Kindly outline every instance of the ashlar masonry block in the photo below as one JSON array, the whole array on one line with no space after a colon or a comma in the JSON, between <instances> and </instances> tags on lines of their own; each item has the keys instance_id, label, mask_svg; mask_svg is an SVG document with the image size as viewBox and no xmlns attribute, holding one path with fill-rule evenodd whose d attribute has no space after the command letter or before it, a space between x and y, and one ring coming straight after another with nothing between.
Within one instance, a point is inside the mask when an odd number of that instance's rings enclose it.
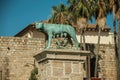
<instances>
[{"instance_id":1,"label":"ashlar masonry block","mask_svg":"<svg viewBox=\"0 0 120 80\"><path fill-rule=\"evenodd\" d=\"M83 67L84 67L83 64L86 60L86 56L91 54L90 53L89 51L88 51L72 50L70 49L46 49L42 51L36 55L34 57L38 63L39 64L39 68L38 75L40 79L41 80L83 80L83 76L84 77L86 76L86 72Z\"/></svg>"}]
</instances>

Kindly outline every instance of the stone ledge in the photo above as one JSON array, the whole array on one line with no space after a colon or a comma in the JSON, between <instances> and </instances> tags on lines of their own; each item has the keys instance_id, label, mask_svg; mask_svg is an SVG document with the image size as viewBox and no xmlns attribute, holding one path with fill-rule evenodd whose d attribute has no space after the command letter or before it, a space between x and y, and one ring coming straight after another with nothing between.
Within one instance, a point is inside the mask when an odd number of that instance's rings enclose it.
<instances>
[{"instance_id":1,"label":"stone ledge","mask_svg":"<svg viewBox=\"0 0 120 80\"><path fill-rule=\"evenodd\" d=\"M90 55L90 51L82 51L78 50L66 49L46 49L42 51L33 57L38 61L36 62L41 62L45 60L65 60L78 61L82 61L86 60L86 56L89 55Z\"/></svg>"}]
</instances>

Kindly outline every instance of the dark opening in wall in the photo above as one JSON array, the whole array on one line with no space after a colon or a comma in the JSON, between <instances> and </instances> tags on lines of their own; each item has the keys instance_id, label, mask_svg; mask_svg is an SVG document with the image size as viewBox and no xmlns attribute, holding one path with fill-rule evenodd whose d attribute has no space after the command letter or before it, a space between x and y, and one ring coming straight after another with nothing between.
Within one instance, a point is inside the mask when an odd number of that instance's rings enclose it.
<instances>
[{"instance_id":1,"label":"dark opening in wall","mask_svg":"<svg viewBox=\"0 0 120 80\"><path fill-rule=\"evenodd\" d=\"M95 64L96 58L95 57L91 58L90 62L91 61L90 65L91 77L94 77L95 68Z\"/></svg>"}]
</instances>

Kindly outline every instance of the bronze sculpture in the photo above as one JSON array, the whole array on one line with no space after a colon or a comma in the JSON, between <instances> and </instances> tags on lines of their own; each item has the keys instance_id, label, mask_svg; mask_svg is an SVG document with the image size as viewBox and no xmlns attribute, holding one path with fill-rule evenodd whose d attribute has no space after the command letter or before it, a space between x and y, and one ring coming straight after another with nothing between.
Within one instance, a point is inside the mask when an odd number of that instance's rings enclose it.
<instances>
[{"instance_id":1,"label":"bronze sculpture","mask_svg":"<svg viewBox=\"0 0 120 80\"><path fill-rule=\"evenodd\" d=\"M46 48L47 49L49 49L51 44L52 38L55 34L61 34L62 36L62 33L66 33L75 41L76 45L76 49L78 49L79 45L79 43L76 37L75 29L71 26L70 25L58 24L52 24L38 23L36 22L34 27L37 29L41 30L47 33L48 35L48 42Z\"/></svg>"}]
</instances>

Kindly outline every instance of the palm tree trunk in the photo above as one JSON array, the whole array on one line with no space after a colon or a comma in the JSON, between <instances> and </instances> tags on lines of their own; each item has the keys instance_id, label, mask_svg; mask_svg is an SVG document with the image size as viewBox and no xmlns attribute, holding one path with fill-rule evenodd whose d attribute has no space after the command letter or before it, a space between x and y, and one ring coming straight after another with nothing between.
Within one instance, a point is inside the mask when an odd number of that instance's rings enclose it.
<instances>
[{"instance_id":1,"label":"palm tree trunk","mask_svg":"<svg viewBox=\"0 0 120 80\"><path fill-rule=\"evenodd\" d=\"M98 57L100 45L100 40L101 28L99 28L98 37L97 49L96 53L96 57L95 68L94 77L97 77L98 76L97 72L98 70L97 66L98 68Z\"/></svg>"},{"instance_id":2,"label":"palm tree trunk","mask_svg":"<svg viewBox=\"0 0 120 80\"><path fill-rule=\"evenodd\" d=\"M116 34L117 34L116 29L116 22L114 18L113 22L114 32L114 46L116 58L116 60L117 66L116 64L117 70L117 80L119 80L119 57L117 45ZM119 37L118 36L118 38L119 38ZM119 40L118 39L118 41L119 41ZM118 43L119 45L119 42Z\"/></svg>"},{"instance_id":3,"label":"palm tree trunk","mask_svg":"<svg viewBox=\"0 0 120 80\"><path fill-rule=\"evenodd\" d=\"M81 44L80 46L80 50L82 50L82 46L83 45L82 42L82 29L80 29L80 42L82 45Z\"/></svg>"},{"instance_id":4,"label":"palm tree trunk","mask_svg":"<svg viewBox=\"0 0 120 80\"><path fill-rule=\"evenodd\" d=\"M117 51L118 53L117 48L116 36L117 32L116 31L116 23L115 18L113 22L114 32L114 43L115 49L116 59L118 56Z\"/></svg>"},{"instance_id":5,"label":"palm tree trunk","mask_svg":"<svg viewBox=\"0 0 120 80\"><path fill-rule=\"evenodd\" d=\"M83 44L84 50L86 50L85 39L85 30L83 28L82 32L83 38Z\"/></svg>"},{"instance_id":6,"label":"palm tree trunk","mask_svg":"<svg viewBox=\"0 0 120 80\"><path fill-rule=\"evenodd\" d=\"M120 19L118 19L118 80L120 80Z\"/></svg>"},{"instance_id":7,"label":"palm tree trunk","mask_svg":"<svg viewBox=\"0 0 120 80\"><path fill-rule=\"evenodd\" d=\"M87 65L86 69L87 73L86 75L88 79L88 80L92 80L90 78L90 55L87 55ZM83 29L82 32L83 40L83 44L84 50L86 50L85 37L85 29Z\"/></svg>"}]
</instances>

